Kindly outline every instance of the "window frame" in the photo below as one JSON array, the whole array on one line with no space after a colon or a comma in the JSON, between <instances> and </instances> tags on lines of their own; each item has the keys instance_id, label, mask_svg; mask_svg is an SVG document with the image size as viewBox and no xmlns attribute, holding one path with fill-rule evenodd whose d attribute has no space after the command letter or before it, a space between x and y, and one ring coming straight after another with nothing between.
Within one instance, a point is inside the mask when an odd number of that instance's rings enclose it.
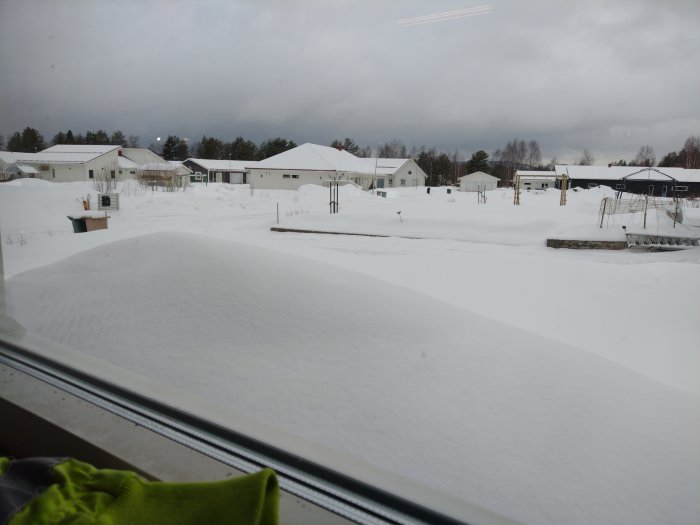
<instances>
[{"instance_id":1,"label":"window frame","mask_svg":"<svg viewBox=\"0 0 700 525\"><path fill-rule=\"evenodd\" d=\"M243 473L255 472L264 466L276 471L283 492L322 509L342 522L388 524L431 523L438 525L454 525L464 522L435 510L437 503L430 508L382 489L371 486L344 473L324 466L240 432L196 416L114 383L77 369L43 354L53 350L54 343L46 342L47 346L40 354L0 333L0 378L7 368L14 370L12 376L18 375L48 386L50 399L42 399L40 403L51 414L53 405L59 407L76 399L83 404L83 410L96 410L109 415L111 424L127 424L130 432L142 429L155 433L162 439L176 443ZM471 519L499 523L499 517L469 502L460 502L456 505L463 514L465 506ZM0 402L6 400L16 381L0 384ZM437 492L431 495L441 501L454 512L455 502ZM425 487L415 486L411 492L417 495L425 491ZM75 424L76 416L73 412L65 425ZM323 518L308 523L328 523L329 514ZM144 463L151 463L151 457L142 456ZM104 438L106 433L102 427L97 433ZM90 416L82 414L83 422L90 421ZM82 428L81 438L90 438ZM181 462L181 457L173 457L173 463ZM405 481L410 489L413 483Z\"/></svg>"}]
</instances>

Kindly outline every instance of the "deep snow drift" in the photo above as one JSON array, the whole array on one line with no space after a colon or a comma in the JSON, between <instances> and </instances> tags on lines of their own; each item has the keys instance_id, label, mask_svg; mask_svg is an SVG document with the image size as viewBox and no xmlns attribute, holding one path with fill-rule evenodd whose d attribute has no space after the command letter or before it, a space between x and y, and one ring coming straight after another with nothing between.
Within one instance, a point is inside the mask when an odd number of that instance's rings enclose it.
<instances>
[{"instance_id":1,"label":"deep snow drift","mask_svg":"<svg viewBox=\"0 0 700 525\"><path fill-rule=\"evenodd\" d=\"M80 211L79 196L95 192L83 183L59 184L26 180L0 185L0 231L8 280L10 311L26 328L98 358L203 399L206 403L270 423L306 439L398 473L510 517L530 523L694 523L698 522L700 377L700 249L669 253L587 252L545 249L545 237L622 238L622 225L641 229L640 215L612 217L599 229L599 200L612 192L602 188L569 193L569 205L560 208L557 191L525 192L517 208L508 189L489 192L487 204L477 204L476 195L407 189L389 190L387 199L341 187L341 214L328 215L328 189L308 186L296 191L250 191L248 187L214 184L176 193L142 192L132 184L122 188L120 211L110 212L110 229L75 236L65 216ZM422 240L273 233L278 203L281 226L401 235ZM688 207L683 231L696 232L700 223L699 209ZM670 226L663 213L650 213L647 228L653 233Z\"/></svg>"},{"instance_id":2,"label":"deep snow drift","mask_svg":"<svg viewBox=\"0 0 700 525\"><path fill-rule=\"evenodd\" d=\"M401 474L501 514L530 523L692 523L700 514L697 492L700 487L700 404L698 398L665 386L604 359L485 318L412 291L304 259L238 243L185 234L163 233L112 243L15 277L8 282L11 313L29 330L252 418L261 419L296 435Z\"/></svg>"}]
</instances>

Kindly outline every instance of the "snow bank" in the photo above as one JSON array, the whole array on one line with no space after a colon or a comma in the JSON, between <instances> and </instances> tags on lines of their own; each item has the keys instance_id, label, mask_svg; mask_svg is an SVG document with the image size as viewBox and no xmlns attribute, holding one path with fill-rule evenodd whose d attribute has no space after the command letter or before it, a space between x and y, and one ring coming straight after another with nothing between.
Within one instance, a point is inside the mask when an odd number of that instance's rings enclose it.
<instances>
[{"instance_id":1,"label":"snow bank","mask_svg":"<svg viewBox=\"0 0 700 525\"><path fill-rule=\"evenodd\" d=\"M107 244L42 268L17 275L8 281L9 312L31 331L230 410L271 423L311 441L356 457L525 523L696 523L700 512L700 398L661 384L595 355L486 318L419 293L321 263L239 243L186 234L162 233Z\"/></svg>"}]
</instances>

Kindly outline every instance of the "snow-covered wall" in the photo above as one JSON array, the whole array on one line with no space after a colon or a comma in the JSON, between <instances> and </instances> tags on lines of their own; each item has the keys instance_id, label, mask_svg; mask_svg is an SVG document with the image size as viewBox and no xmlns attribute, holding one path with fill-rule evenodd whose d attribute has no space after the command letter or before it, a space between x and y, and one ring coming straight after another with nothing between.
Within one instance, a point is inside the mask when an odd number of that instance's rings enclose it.
<instances>
[{"instance_id":1,"label":"snow-covered wall","mask_svg":"<svg viewBox=\"0 0 700 525\"><path fill-rule=\"evenodd\" d=\"M340 176L336 171L295 170L267 169L252 168L249 182L252 189L278 189L295 190L306 184L310 184L323 185L324 181Z\"/></svg>"}]
</instances>

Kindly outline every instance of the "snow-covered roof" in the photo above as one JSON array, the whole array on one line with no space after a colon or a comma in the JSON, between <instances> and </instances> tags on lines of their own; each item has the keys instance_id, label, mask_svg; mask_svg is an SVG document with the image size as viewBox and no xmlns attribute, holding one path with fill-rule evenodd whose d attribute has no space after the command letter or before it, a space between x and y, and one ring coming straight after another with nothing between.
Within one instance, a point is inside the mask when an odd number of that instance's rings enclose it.
<instances>
[{"instance_id":1,"label":"snow-covered roof","mask_svg":"<svg viewBox=\"0 0 700 525\"><path fill-rule=\"evenodd\" d=\"M0 160L6 163L12 163L20 161L35 163L42 163L59 164L63 163L72 164L78 164L87 162L104 154L114 150L119 149L119 146L105 145L56 145L35 153L11 152L0 152Z\"/></svg>"},{"instance_id":2,"label":"snow-covered roof","mask_svg":"<svg viewBox=\"0 0 700 525\"><path fill-rule=\"evenodd\" d=\"M40 172L32 166L24 164L14 163L8 167L8 171L18 171L22 173L29 174L37 174Z\"/></svg>"},{"instance_id":3,"label":"snow-covered roof","mask_svg":"<svg viewBox=\"0 0 700 525\"><path fill-rule=\"evenodd\" d=\"M82 154L92 153L96 156L104 154L115 149L119 149L121 147L117 145L76 145L62 144L52 146L41 151L41 153L50 153L71 154L75 153Z\"/></svg>"},{"instance_id":4,"label":"snow-covered roof","mask_svg":"<svg viewBox=\"0 0 700 525\"><path fill-rule=\"evenodd\" d=\"M517 170L515 174L524 177L551 177L553 178L559 176L556 171L536 170Z\"/></svg>"},{"instance_id":5,"label":"snow-covered roof","mask_svg":"<svg viewBox=\"0 0 700 525\"><path fill-rule=\"evenodd\" d=\"M69 152L64 153L43 151L36 153L27 153L19 155L17 160L21 161L35 163L60 164L83 164L100 156L104 153L95 153L85 152L87 153Z\"/></svg>"},{"instance_id":6,"label":"snow-covered roof","mask_svg":"<svg viewBox=\"0 0 700 525\"><path fill-rule=\"evenodd\" d=\"M412 159L376 158L358 158L359 163L363 165L363 169L362 173L381 175L394 175L405 163L410 161Z\"/></svg>"},{"instance_id":7,"label":"snow-covered roof","mask_svg":"<svg viewBox=\"0 0 700 525\"><path fill-rule=\"evenodd\" d=\"M163 163L167 161L155 153L145 148L121 148L121 155L141 165L148 163Z\"/></svg>"},{"instance_id":8,"label":"snow-covered roof","mask_svg":"<svg viewBox=\"0 0 700 525\"><path fill-rule=\"evenodd\" d=\"M247 163L246 166L261 169L286 169L293 170L358 172L363 173L367 172L366 165L362 160L344 150L334 148L310 143L306 143L299 146L263 160L255 164Z\"/></svg>"},{"instance_id":9,"label":"snow-covered roof","mask_svg":"<svg viewBox=\"0 0 700 525\"><path fill-rule=\"evenodd\" d=\"M118 159L118 164L119 168L126 169L135 169L139 166L135 162L123 156L119 156Z\"/></svg>"},{"instance_id":10,"label":"snow-covered roof","mask_svg":"<svg viewBox=\"0 0 700 525\"><path fill-rule=\"evenodd\" d=\"M179 175L188 175L193 173L193 171L182 162L184 161L169 160L168 163L175 167Z\"/></svg>"},{"instance_id":11,"label":"snow-covered roof","mask_svg":"<svg viewBox=\"0 0 700 525\"><path fill-rule=\"evenodd\" d=\"M306 143L297 147L256 163L246 162L245 166L249 168L282 170L286 169L291 170L326 171L331 172L346 172L381 176L392 175L411 159L369 158L359 158L347 151L325 146L310 143Z\"/></svg>"},{"instance_id":12,"label":"snow-covered roof","mask_svg":"<svg viewBox=\"0 0 700 525\"><path fill-rule=\"evenodd\" d=\"M32 155L32 154L16 152L0 151L0 161L6 164L12 164L16 162L19 158L23 158L28 155Z\"/></svg>"},{"instance_id":13,"label":"snow-covered roof","mask_svg":"<svg viewBox=\"0 0 700 525\"><path fill-rule=\"evenodd\" d=\"M241 172L246 171L246 168L251 167L255 167L258 163L255 161L227 160L204 159L196 158L189 158L188 161L191 161L201 166L205 169L215 171L234 171Z\"/></svg>"},{"instance_id":14,"label":"snow-covered roof","mask_svg":"<svg viewBox=\"0 0 700 525\"><path fill-rule=\"evenodd\" d=\"M499 178L483 172L479 171L469 174L465 175L458 178L458 180L485 180L492 179L496 181L500 180Z\"/></svg>"},{"instance_id":15,"label":"snow-covered roof","mask_svg":"<svg viewBox=\"0 0 700 525\"><path fill-rule=\"evenodd\" d=\"M673 178L680 182L700 182L700 169L669 168L665 167L651 168L647 168L632 166L589 166L567 165L557 165L555 169L558 175L565 174L574 179L603 180L619 180L626 176L628 180L650 180L659 181L670 180L662 174L665 174Z\"/></svg>"},{"instance_id":16,"label":"snow-covered roof","mask_svg":"<svg viewBox=\"0 0 700 525\"><path fill-rule=\"evenodd\" d=\"M154 162L150 163L146 163L139 166L142 171L178 171L179 167L172 164L166 161L167 162L157 163Z\"/></svg>"}]
</instances>

